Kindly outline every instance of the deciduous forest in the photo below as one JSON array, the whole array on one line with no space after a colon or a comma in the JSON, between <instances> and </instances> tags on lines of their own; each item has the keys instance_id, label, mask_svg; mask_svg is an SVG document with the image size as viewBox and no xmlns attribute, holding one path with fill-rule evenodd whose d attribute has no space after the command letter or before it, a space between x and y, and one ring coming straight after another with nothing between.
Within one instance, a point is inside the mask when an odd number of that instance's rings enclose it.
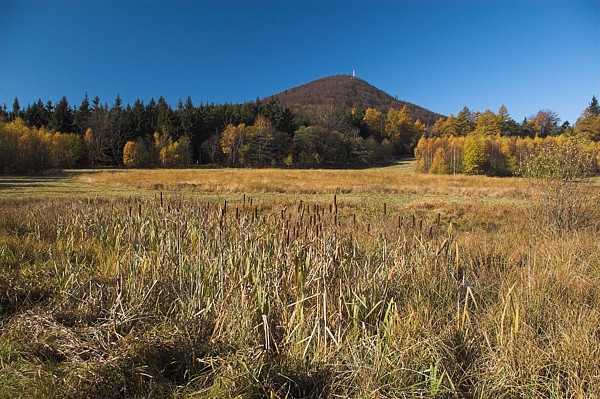
<instances>
[{"instance_id":1,"label":"deciduous forest","mask_svg":"<svg viewBox=\"0 0 600 399\"><path fill-rule=\"evenodd\" d=\"M600 107L595 96L573 126L566 122L561 124L559 116L551 110L541 110L519 123L512 119L504 105L497 111L472 112L466 106L455 116L441 117L431 127L414 118L406 106L400 109L352 108L322 104L298 115L274 99L236 104L206 104L194 105L190 97L173 109L164 98L152 99L146 104L138 98L133 105L123 103L119 95L110 106L96 97L90 102L87 94L78 107L71 106L65 96L56 103L39 101L22 108L16 97L10 112L5 104L0 115L0 174L38 173L49 169L83 167L187 167L191 165L206 164L240 167L365 167L388 163L395 158L414 155L419 161L418 167L421 172L480 174L503 176L523 175L526 162L544 150L559 148L573 152L585 165L586 173L597 173L600 147Z\"/></svg>"}]
</instances>

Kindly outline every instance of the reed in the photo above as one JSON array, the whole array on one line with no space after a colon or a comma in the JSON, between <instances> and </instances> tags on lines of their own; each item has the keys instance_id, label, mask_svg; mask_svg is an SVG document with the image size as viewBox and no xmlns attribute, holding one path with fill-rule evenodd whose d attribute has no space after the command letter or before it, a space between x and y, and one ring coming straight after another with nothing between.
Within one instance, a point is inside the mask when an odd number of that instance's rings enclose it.
<instances>
[{"instance_id":1,"label":"reed","mask_svg":"<svg viewBox=\"0 0 600 399\"><path fill-rule=\"evenodd\" d=\"M392 200L364 202L350 194L266 196L251 192L209 197L159 191L156 196L131 193L124 197L0 198L0 397L195 397L199 398L468 397L591 397L600 396L600 367L596 359L600 351L600 290L596 283L600 261L598 226L592 223L560 236L536 236L530 219L521 217L526 206L519 195L506 205L490 201L456 203L445 198L414 205Z\"/></svg>"}]
</instances>

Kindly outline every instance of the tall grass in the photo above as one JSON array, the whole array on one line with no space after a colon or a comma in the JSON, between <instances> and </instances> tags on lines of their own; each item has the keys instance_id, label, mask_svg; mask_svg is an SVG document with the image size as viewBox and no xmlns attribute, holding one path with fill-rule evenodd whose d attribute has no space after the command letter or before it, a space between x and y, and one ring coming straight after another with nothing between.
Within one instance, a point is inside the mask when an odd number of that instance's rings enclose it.
<instances>
[{"instance_id":1,"label":"tall grass","mask_svg":"<svg viewBox=\"0 0 600 399\"><path fill-rule=\"evenodd\" d=\"M600 396L600 288L600 248L597 225L581 226L571 234L541 238L526 217L521 201L506 205L480 203L480 209L454 204L445 209L408 209L392 203L373 204L367 209L339 194L317 202L300 198L260 199L241 193L224 200L205 201L157 192L151 197L52 199L0 199L0 287L1 291L0 397L120 397L271 398L530 397L591 397Z\"/></svg>"}]
</instances>

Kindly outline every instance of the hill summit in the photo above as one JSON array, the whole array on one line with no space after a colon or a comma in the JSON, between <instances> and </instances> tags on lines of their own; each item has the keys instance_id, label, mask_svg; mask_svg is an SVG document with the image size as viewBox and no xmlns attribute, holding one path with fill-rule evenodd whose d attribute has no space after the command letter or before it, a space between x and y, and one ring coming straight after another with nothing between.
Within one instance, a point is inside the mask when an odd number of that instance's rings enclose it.
<instances>
[{"instance_id":1,"label":"hill summit","mask_svg":"<svg viewBox=\"0 0 600 399\"><path fill-rule=\"evenodd\" d=\"M430 126L434 124L442 115L408 102L400 100L375 87L364 80L351 75L335 75L315 80L273 95L267 98L278 99L282 105L291 109L297 113L302 113L315 107L323 105L331 105L343 108L355 108L365 110L369 107L378 109L385 114L391 108L399 109L406 105L415 119L419 119Z\"/></svg>"}]
</instances>

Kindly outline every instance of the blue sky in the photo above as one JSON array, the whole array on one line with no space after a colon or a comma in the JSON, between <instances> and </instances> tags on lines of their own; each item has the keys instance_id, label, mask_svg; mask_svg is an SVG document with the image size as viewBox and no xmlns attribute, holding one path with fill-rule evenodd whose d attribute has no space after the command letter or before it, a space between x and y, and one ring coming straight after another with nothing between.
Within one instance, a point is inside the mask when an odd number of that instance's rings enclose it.
<instances>
[{"instance_id":1,"label":"blue sky","mask_svg":"<svg viewBox=\"0 0 600 399\"><path fill-rule=\"evenodd\" d=\"M66 95L71 105L79 105L85 92L111 105L118 93L126 103L163 95L174 108L178 99L191 95L194 102L241 102L264 97L321 77L337 74L350 74L354 68L358 76L390 94L443 114L457 113L464 105L473 110L497 109L503 103L518 122L541 109L551 109L573 124L594 95L600 94L600 2L579 0L384 1L299 0L285 1L194 1L190 0L160 1L65 1L0 0L0 104L5 103L11 108L14 98L18 96L22 107L39 99L56 101Z\"/></svg>"}]
</instances>

